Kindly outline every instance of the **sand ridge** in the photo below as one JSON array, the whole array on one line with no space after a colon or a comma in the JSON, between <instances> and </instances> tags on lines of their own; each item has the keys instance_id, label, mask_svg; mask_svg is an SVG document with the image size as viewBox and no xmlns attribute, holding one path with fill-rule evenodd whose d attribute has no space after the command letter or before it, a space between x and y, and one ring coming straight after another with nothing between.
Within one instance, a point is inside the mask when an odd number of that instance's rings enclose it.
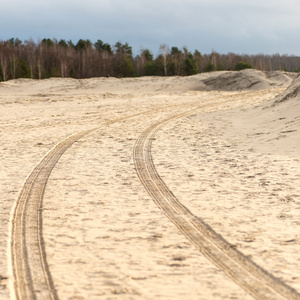
<instances>
[{"instance_id":1,"label":"sand ridge","mask_svg":"<svg viewBox=\"0 0 300 300\"><path fill-rule=\"evenodd\" d=\"M215 109L207 109L170 123L156 134L152 148L155 167L167 185L183 204L261 266L299 291L299 275L296 270L299 241L297 225L299 202L299 144L289 148L286 142L273 144L261 134L255 134L258 127L248 127L257 118L257 124L264 124L263 129L271 131L275 141L297 138L297 95L289 109L289 101L283 101L281 106L271 107L274 97L281 94L293 79L293 75L282 73L274 75L251 72L256 81L268 81L267 89L249 91L244 84L246 71L241 73L241 84L237 80L235 91L219 91L219 81L211 92L202 78L214 77L218 74L203 74L182 78L139 78L135 79L95 78L83 80L65 79L49 79L40 81L16 80L0 84L1 136L4 142L1 146L1 207L2 237L0 241L0 253L1 297L9 299L7 248L9 214L28 175L48 151L71 134L94 127L99 129L75 142L57 162L48 180L43 201L43 234L49 267L59 299L154 299L184 299L188 294L190 299L224 299L229 298L250 299L246 292L233 282L191 245L156 206L139 181L133 164L132 153L135 141L146 128L167 117L206 103L218 103L226 99L232 101ZM285 137L276 139L290 123L295 129L286 129ZM108 120L128 117L119 122L104 125ZM223 72L218 76L231 75L236 78L236 72ZM283 125L283 112L289 117Z\"/></svg>"}]
</instances>

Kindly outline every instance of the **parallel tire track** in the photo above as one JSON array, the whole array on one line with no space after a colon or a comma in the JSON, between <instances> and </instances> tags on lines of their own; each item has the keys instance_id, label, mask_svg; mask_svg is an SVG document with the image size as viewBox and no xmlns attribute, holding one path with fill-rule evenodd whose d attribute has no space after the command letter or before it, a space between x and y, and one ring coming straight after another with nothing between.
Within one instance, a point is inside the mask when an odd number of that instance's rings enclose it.
<instances>
[{"instance_id":1,"label":"parallel tire track","mask_svg":"<svg viewBox=\"0 0 300 300\"><path fill-rule=\"evenodd\" d=\"M48 299L57 300L58 298L47 262L44 242L42 232L42 205L44 193L48 179L52 170L65 151L75 142L87 134L99 128L94 128L77 133L62 141L45 156L28 177L23 186L14 208L11 219L10 247L11 265L11 272L13 276L13 291L15 298L19 300L36 299ZM164 122L158 123L154 125L143 134L136 144L134 157L137 170L150 166L151 179L156 188L162 185L159 189L172 205L169 207L162 203L155 191L154 187L146 183L148 177L141 171L143 174L138 173L146 188L153 197L158 205L168 214L170 218L181 214L185 211L186 216L193 216L185 207L180 204L176 198L172 199L171 195L173 195L165 185L155 170L151 156L151 139L162 125L173 118L169 118ZM100 125L108 125L150 112L173 106L182 106L177 104L175 105L168 105L142 112L108 121ZM202 221L195 217L193 223L199 232L205 227L209 236L210 231L206 227L207 225L202 226ZM147 145L146 158L147 163L140 164L139 159L144 153L140 146L143 144ZM185 232L190 229L185 229L186 223L175 218L173 222ZM177 118L188 114L188 113L177 115ZM195 244L201 240L196 237ZM195 238L192 234L190 239ZM299 299L294 297L288 299ZM224 241L228 248L228 243ZM219 238L218 241L223 240Z\"/></svg>"},{"instance_id":2,"label":"parallel tire track","mask_svg":"<svg viewBox=\"0 0 300 300\"><path fill-rule=\"evenodd\" d=\"M230 244L220 235L215 232L209 225L193 214L185 207L179 201L166 185L157 172L152 158L151 149L152 141L157 133L163 125L172 120L189 115L193 112L191 111L167 119L152 125L142 133L136 142L133 153L135 168L139 178L145 188L156 204L164 213L186 237L192 243L209 259L229 276L233 280L256 299L300 299L300 294L295 290L284 283L260 267L251 260L236 249Z\"/></svg>"},{"instance_id":3,"label":"parallel tire track","mask_svg":"<svg viewBox=\"0 0 300 300\"><path fill-rule=\"evenodd\" d=\"M42 219L42 206L44 193L48 179L57 162L67 149L71 147L73 143L89 133L97 129L99 127L82 131L72 135L58 144L46 155L30 174L24 184L15 205L12 215L10 225L11 230L10 235L10 253L11 263L10 267L13 279L13 283L12 292L17 300L45 299L58 300L47 261L42 229L43 224ZM103 123L100 125L108 125L138 116L153 111L158 110L175 105L167 105L159 108L150 109L150 110L118 118Z\"/></svg>"}]
</instances>

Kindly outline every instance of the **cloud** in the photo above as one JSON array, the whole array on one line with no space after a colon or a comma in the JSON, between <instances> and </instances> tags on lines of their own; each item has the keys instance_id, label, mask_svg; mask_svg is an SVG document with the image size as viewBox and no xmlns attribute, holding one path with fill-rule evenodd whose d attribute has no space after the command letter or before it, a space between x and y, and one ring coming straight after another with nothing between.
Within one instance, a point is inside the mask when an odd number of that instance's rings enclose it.
<instances>
[{"instance_id":1,"label":"cloud","mask_svg":"<svg viewBox=\"0 0 300 300\"><path fill-rule=\"evenodd\" d=\"M274 0L268 2L259 0L226 0L129 0L87 0L83 2L78 0L26 0L10 0L2 4L0 14L0 38L18 37L22 39L35 38L60 38L76 40L80 38L88 38L94 41L101 39L106 42L113 43L120 41L127 42L138 50L142 47L153 49L159 49L159 45L164 43L180 47L185 46L205 52L213 50L223 52L240 52L247 53L251 48L251 53L274 52L290 52L300 51L300 41L296 40L300 27L300 3L296 0L286 0L283 5L281 0Z\"/></svg>"}]
</instances>

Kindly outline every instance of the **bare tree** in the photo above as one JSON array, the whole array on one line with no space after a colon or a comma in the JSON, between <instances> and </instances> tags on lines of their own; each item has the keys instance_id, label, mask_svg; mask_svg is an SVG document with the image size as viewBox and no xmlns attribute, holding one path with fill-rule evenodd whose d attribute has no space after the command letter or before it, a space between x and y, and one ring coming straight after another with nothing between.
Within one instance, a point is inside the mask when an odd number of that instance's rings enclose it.
<instances>
[{"instance_id":1,"label":"bare tree","mask_svg":"<svg viewBox=\"0 0 300 300\"><path fill-rule=\"evenodd\" d=\"M183 61L186 55L186 50L184 47L184 55L181 50L180 50L176 47L172 47L171 50L171 56L173 60L174 70L174 75L178 76L179 75L180 75L183 65Z\"/></svg>"},{"instance_id":2,"label":"bare tree","mask_svg":"<svg viewBox=\"0 0 300 300\"><path fill-rule=\"evenodd\" d=\"M29 66L30 73L30 77L32 80L35 76L36 57L36 46L33 40L28 40L24 42L25 46L25 58Z\"/></svg>"},{"instance_id":3,"label":"bare tree","mask_svg":"<svg viewBox=\"0 0 300 300\"><path fill-rule=\"evenodd\" d=\"M2 76L2 80L5 81L8 79L8 75L9 61L9 51L7 48L7 43L5 42L1 42L0 45L0 63Z\"/></svg>"},{"instance_id":4,"label":"bare tree","mask_svg":"<svg viewBox=\"0 0 300 300\"><path fill-rule=\"evenodd\" d=\"M167 69L168 55L170 54L170 50L168 46L166 44L162 44L160 47L161 52L162 52L163 63L164 69L164 73L166 77L167 75Z\"/></svg>"},{"instance_id":5,"label":"bare tree","mask_svg":"<svg viewBox=\"0 0 300 300\"><path fill-rule=\"evenodd\" d=\"M56 39L44 39L36 43L31 40L23 42L17 39L13 38L6 41L0 40L0 80L7 80L21 77L42 78L52 76L83 78L108 75L126 77L131 76L158 75L162 76L175 75L179 76L194 74L198 72L217 70L233 70L238 62L243 62L252 66L256 69L264 71L279 70L294 72L300 72L300 57L292 55L281 55L277 54L271 55L258 54L256 55L238 54L232 53L224 54L220 54L214 51L209 54L202 54L196 50L193 55L185 48L179 50L177 47L172 47L171 51L165 43L160 46L160 53L155 59L148 49L141 51L140 55L133 57L132 52L132 48L126 43L117 42L112 50L110 45L99 40L94 45L88 40L79 40L76 46L70 41L68 42L62 40L58 43Z\"/></svg>"},{"instance_id":6,"label":"bare tree","mask_svg":"<svg viewBox=\"0 0 300 300\"><path fill-rule=\"evenodd\" d=\"M38 79L42 79L42 71L43 55L43 43L41 42L39 42L39 44L37 48L37 63L38 75Z\"/></svg>"}]
</instances>

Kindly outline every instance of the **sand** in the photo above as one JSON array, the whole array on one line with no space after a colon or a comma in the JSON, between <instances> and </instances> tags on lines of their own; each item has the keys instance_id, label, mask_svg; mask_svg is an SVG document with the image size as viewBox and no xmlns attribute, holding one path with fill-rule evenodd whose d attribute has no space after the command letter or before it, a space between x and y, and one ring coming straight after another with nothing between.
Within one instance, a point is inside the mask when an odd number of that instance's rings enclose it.
<instances>
[{"instance_id":1,"label":"sand","mask_svg":"<svg viewBox=\"0 0 300 300\"><path fill-rule=\"evenodd\" d=\"M0 299L12 299L18 295L14 285L12 258L15 222L14 211L24 184L33 170L56 145L75 133L91 129L89 133L74 141L58 159L46 182L40 211L42 218L41 231L45 260L51 279L56 299L252 299L253 291L248 291L224 270L200 251L157 204L146 189L137 173L134 150L142 133L155 124L159 126L150 141L153 162L159 176L182 205L207 224L233 247L295 291L300 291L299 227L300 207L300 144L299 127L300 117L299 78L295 74L280 72L265 73L253 70L218 72L187 77L95 78L81 80L55 78L40 80L21 79L0 83L1 186L0 284ZM26 259L35 279L34 255L27 257L15 250L21 261ZM36 291L36 298L43 299L43 292ZM25 211L26 221L31 222L31 215ZM32 243L30 235L26 235L26 241Z\"/></svg>"}]
</instances>

